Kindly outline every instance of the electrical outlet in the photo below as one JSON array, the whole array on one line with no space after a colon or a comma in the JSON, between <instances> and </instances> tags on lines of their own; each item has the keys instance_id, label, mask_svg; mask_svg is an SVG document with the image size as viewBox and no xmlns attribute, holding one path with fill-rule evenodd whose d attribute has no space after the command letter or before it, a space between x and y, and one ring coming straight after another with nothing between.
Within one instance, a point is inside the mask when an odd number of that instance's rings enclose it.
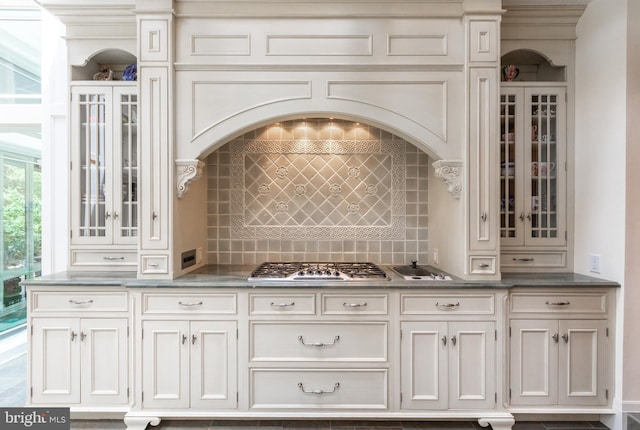
<instances>
[{"instance_id":1,"label":"electrical outlet","mask_svg":"<svg viewBox=\"0 0 640 430\"><path fill-rule=\"evenodd\" d=\"M436 265L440 264L439 263L439 253L437 248L434 248L433 251L433 263Z\"/></svg>"},{"instance_id":2,"label":"electrical outlet","mask_svg":"<svg viewBox=\"0 0 640 430\"><path fill-rule=\"evenodd\" d=\"M601 269L601 255L591 254L590 257L590 262L589 266L590 268L590 272L596 273L600 273Z\"/></svg>"}]
</instances>

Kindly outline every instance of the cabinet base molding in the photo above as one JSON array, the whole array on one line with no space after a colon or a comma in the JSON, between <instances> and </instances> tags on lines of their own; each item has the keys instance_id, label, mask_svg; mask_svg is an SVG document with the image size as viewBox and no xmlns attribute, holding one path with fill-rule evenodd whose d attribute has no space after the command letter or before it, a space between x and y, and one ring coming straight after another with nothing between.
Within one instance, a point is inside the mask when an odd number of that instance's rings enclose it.
<instances>
[{"instance_id":1,"label":"cabinet base molding","mask_svg":"<svg viewBox=\"0 0 640 430\"><path fill-rule=\"evenodd\" d=\"M145 430L150 423L153 426L158 426L162 420L158 417L154 416L125 416L124 421L127 427L127 430Z\"/></svg>"},{"instance_id":2,"label":"cabinet base molding","mask_svg":"<svg viewBox=\"0 0 640 430\"><path fill-rule=\"evenodd\" d=\"M515 419L512 417L507 417L503 418L484 418L478 419L478 423L483 427L491 426L492 430L511 430L511 429L515 422Z\"/></svg>"},{"instance_id":3,"label":"cabinet base molding","mask_svg":"<svg viewBox=\"0 0 640 430\"><path fill-rule=\"evenodd\" d=\"M213 419L220 420L229 419L233 420L242 419L276 419L280 420L293 419L316 419L355 420L359 419L366 420L415 420L432 421L463 420L476 421L483 427L491 426L494 430L510 430L515 422L514 416L507 412L467 411L434 411L418 413L396 413L346 412L340 411L319 413L315 412L271 412L265 413L219 412L187 410L177 411L158 410L148 411L131 412L125 416L124 421L127 426L127 430L144 430L148 424L156 426L163 420L206 420Z\"/></svg>"}]
</instances>

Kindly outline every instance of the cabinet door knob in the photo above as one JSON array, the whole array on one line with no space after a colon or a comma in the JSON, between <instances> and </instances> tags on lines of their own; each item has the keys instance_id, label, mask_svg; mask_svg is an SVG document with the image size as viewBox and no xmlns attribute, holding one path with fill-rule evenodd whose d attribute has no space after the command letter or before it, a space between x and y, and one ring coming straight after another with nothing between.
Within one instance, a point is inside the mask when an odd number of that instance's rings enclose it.
<instances>
[{"instance_id":1,"label":"cabinet door knob","mask_svg":"<svg viewBox=\"0 0 640 430\"><path fill-rule=\"evenodd\" d=\"M481 217L480 217L483 222L486 222L488 217L486 212L482 212Z\"/></svg>"},{"instance_id":2,"label":"cabinet door knob","mask_svg":"<svg viewBox=\"0 0 640 430\"><path fill-rule=\"evenodd\" d=\"M192 335L192 345L195 345L197 338L197 336L196 335Z\"/></svg>"},{"instance_id":3,"label":"cabinet door knob","mask_svg":"<svg viewBox=\"0 0 640 430\"><path fill-rule=\"evenodd\" d=\"M183 346L185 344L187 340L187 336L183 334L182 337L182 342Z\"/></svg>"},{"instance_id":4,"label":"cabinet door knob","mask_svg":"<svg viewBox=\"0 0 640 430\"><path fill-rule=\"evenodd\" d=\"M155 211L153 211L152 214L152 220L154 220L154 222L157 218L158 217Z\"/></svg>"},{"instance_id":5,"label":"cabinet door knob","mask_svg":"<svg viewBox=\"0 0 640 430\"><path fill-rule=\"evenodd\" d=\"M552 339L553 339L555 343L558 343L559 337L558 333L554 333L556 334L552 335Z\"/></svg>"},{"instance_id":6,"label":"cabinet door knob","mask_svg":"<svg viewBox=\"0 0 640 430\"><path fill-rule=\"evenodd\" d=\"M74 341L77 335L78 334L73 331L71 331L71 341Z\"/></svg>"},{"instance_id":7,"label":"cabinet door knob","mask_svg":"<svg viewBox=\"0 0 640 430\"><path fill-rule=\"evenodd\" d=\"M569 341L569 337L568 333L564 333L566 334L562 335L562 338L564 341L566 345Z\"/></svg>"},{"instance_id":8,"label":"cabinet door knob","mask_svg":"<svg viewBox=\"0 0 640 430\"><path fill-rule=\"evenodd\" d=\"M443 346L446 346L447 342L447 338L446 336L442 336L441 340L443 344Z\"/></svg>"},{"instance_id":9,"label":"cabinet door knob","mask_svg":"<svg viewBox=\"0 0 640 430\"><path fill-rule=\"evenodd\" d=\"M456 346L457 340L456 336L452 336L451 339L452 345L455 346Z\"/></svg>"}]
</instances>

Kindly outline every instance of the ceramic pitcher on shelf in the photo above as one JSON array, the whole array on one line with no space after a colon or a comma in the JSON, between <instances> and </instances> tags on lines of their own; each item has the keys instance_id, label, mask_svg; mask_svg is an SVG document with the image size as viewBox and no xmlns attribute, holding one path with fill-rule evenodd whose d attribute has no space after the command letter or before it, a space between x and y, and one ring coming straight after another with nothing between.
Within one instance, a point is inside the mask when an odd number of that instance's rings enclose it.
<instances>
[{"instance_id":1,"label":"ceramic pitcher on shelf","mask_svg":"<svg viewBox=\"0 0 640 430\"><path fill-rule=\"evenodd\" d=\"M531 128L531 141L536 141L538 136L538 129L537 125L533 125Z\"/></svg>"}]
</instances>

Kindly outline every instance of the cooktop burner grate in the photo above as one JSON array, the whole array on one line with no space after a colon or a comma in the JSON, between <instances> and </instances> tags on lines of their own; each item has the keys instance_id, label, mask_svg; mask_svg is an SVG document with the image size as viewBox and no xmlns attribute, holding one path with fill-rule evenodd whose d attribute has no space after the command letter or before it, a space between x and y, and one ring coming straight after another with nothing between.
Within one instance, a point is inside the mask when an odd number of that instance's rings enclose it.
<instances>
[{"instance_id":1,"label":"cooktop burner grate","mask_svg":"<svg viewBox=\"0 0 640 430\"><path fill-rule=\"evenodd\" d=\"M270 280L385 280L389 279L384 271L375 264L367 262L347 262L343 263L327 262L264 262L253 271L248 279L249 281Z\"/></svg>"}]
</instances>

